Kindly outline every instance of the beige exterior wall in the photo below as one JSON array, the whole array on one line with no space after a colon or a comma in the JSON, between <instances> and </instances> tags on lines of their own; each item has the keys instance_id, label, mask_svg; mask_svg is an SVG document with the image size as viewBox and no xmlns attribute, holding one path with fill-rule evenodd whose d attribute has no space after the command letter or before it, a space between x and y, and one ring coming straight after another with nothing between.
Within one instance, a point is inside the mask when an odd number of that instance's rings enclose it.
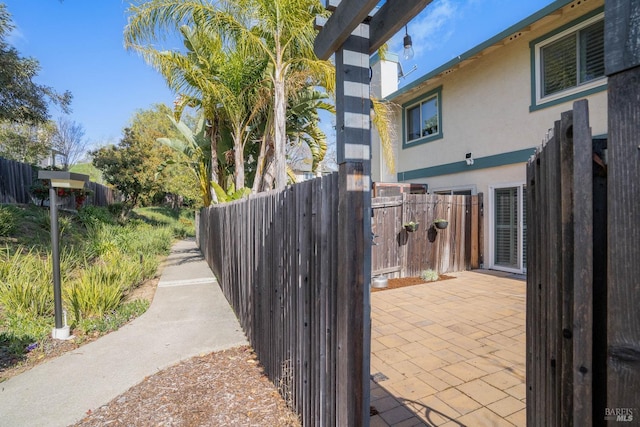
<instances>
[{"instance_id":1,"label":"beige exterior wall","mask_svg":"<svg viewBox=\"0 0 640 427\"><path fill-rule=\"evenodd\" d=\"M376 56L371 66L372 72L371 85L370 87L371 95L377 99L382 99L394 92L398 89L398 58L396 54L387 53L386 60L381 60ZM380 139L374 125L372 127L372 162L371 167L373 180L377 182L397 182L395 171L389 169L382 154ZM397 137L393 144L397 150L399 141ZM397 153L393 158L397 160Z\"/></svg>"},{"instance_id":2,"label":"beige exterior wall","mask_svg":"<svg viewBox=\"0 0 640 427\"><path fill-rule=\"evenodd\" d=\"M465 154L472 153L474 159L540 146L548 131L563 112L572 109L572 101L530 112L532 83L530 42L570 22L603 5L603 0L566 6L558 16L548 17L529 26L529 31L514 34L515 38L511 41L507 38L504 46L488 49L474 59L461 63L458 68L394 98L394 102L403 105L438 87L442 86L442 128L443 138L408 148L402 148L403 131L400 110L396 116L398 139L396 146L396 163L398 172L404 172L459 162L466 167ZM485 193L485 239L484 244L485 266L492 267L492 208L489 190L507 184L525 184L526 162L491 168L475 169L469 166L469 171L425 178L413 179L409 181L427 183L431 192L443 189L472 189L474 194L480 192ZM593 135L607 134L607 95L605 90L588 96L592 131ZM382 167L376 166L374 180L389 178ZM379 165L379 159L374 159L373 163Z\"/></svg>"}]
</instances>

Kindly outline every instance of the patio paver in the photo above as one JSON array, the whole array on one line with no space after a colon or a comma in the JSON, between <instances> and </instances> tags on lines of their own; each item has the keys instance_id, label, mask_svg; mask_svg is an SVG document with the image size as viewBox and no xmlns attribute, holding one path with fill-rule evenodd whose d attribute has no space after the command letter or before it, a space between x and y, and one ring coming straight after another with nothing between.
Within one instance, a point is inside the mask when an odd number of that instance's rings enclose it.
<instances>
[{"instance_id":1,"label":"patio paver","mask_svg":"<svg viewBox=\"0 0 640 427\"><path fill-rule=\"evenodd\" d=\"M371 418L371 426L479 426L484 425L521 426L525 419L525 281L520 277L505 273L478 270L451 274L455 279L373 293L371 298L372 310L372 346L371 373L385 376L371 383L371 404L379 413Z\"/></svg>"}]
</instances>

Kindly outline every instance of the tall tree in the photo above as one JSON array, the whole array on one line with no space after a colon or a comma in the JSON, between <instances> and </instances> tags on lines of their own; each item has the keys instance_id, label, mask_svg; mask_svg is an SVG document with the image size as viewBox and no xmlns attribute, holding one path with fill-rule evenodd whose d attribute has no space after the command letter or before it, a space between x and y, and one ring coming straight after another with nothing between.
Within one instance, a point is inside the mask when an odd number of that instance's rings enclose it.
<instances>
[{"instance_id":1,"label":"tall tree","mask_svg":"<svg viewBox=\"0 0 640 427\"><path fill-rule=\"evenodd\" d=\"M156 140L167 135L175 138L177 134L168 116L172 111L165 105L159 104L148 110L141 110L135 113L128 128L124 129L124 135L118 145L103 147L90 153L93 157L93 165L102 171L106 181L117 188L125 197L128 203L132 206L143 204L150 204L163 196L168 192L173 192L168 177L172 168L166 166L168 160L175 160L173 151ZM181 179L189 182L192 188L196 188L196 184L187 171L183 170ZM178 164L180 162L169 162Z\"/></svg>"},{"instance_id":2,"label":"tall tree","mask_svg":"<svg viewBox=\"0 0 640 427\"><path fill-rule=\"evenodd\" d=\"M21 57L18 51L6 42L6 38L14 27L5 4L0 4L0 121L7 121L33 124L44 123L49 119L48 102L56 104L67 114L72 97L69 91L59 94L50 87L38 84L33 81L40 69L37 59Z\"/></svg>"},{"instance_id":3,"label":"tall tree","mask_svg":"<svg viewBox=\"0 0 640 427\"><path fill-rule=\"evenodd\" d=\"M5 158L35 165L52 154L51 151L53 140L56 130L55 122L49 121L37 124L21 123L8 121L0 122L0 156Z\"/></svg>"},{"instance_id":4,"label":"tall tree","mask_svg":"<svg viewBox=\"0 0 640 427\"><path fill-rule=\"evenodd\" d=\"M130 9L131 15L125 34L125 43L132 48L156 41L169 30L184 24L192 25L195 21L204 33L215 34L220 41L220 48L243 52L245 57L252 60L265 61L265 87L272 92L272 129L266 130L265 135L272 133L276 170L276 188L282 188L287 184L285 147L287 139L286 126L287 92L297 88L287 84L294 80L310 86L322 86L333 90L333 67L329 62L317 60L313 52L314 35L313 22L316 16L324 12L318 0L220 0L214 5L204 0L181 1L177 0L152 0ZM304 74L306 79L290 79L295 74ZM238 128L237 132L245 132Z\"/></svg>"},{"instance_id":5,"label":"tall tree","mask_svg":"<svg viewBox=\"0 0 640 427\"><path fill-rule=\"evenodd\" d=\"M84 138L85 131L82 125L65 117L58 117L56 129L52 139L52 145L59 153L63 155L64 161L63 167L66 171L70 165L74 165L85 153L88 143Z\"/></svg>"}]
</instances>

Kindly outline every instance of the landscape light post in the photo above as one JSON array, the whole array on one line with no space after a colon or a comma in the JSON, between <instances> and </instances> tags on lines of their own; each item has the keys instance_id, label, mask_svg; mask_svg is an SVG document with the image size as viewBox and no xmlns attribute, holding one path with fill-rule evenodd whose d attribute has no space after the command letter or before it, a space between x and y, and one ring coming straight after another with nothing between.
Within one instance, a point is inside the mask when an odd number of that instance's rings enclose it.
<instances>
[{"instance_id":1,"label":"landscape light post","mask_svg":"<svg viewBox=\"0 0 640 427\"><path fill-rule=\"evenodd\" d=\"M74 173L66 171L39 171L38 178L42 180L50 180L49 196L50 212L50 226L52 253L54 298L54 309L55 325L52 332L53 339L68 339L70 335L69 327L63 319L61 284L59 242L59 227L57 207L57 188L66 188L81 189L89 179L88 175Z\"/></svg>"}]
</instances>

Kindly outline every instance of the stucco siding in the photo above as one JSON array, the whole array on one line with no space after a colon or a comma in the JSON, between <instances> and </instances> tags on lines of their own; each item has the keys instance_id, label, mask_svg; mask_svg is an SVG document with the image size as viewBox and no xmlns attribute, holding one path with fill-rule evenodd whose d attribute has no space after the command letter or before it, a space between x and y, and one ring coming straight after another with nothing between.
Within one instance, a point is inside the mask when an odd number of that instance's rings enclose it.
<instances>
[{"instance_id":1,"label":"stucco siding","mask_svg":"<svg viewBox=\"0 0 640 427\"><path fill-rule=\"evenodd\" d=\"M484 227L485 231L484 252L486 267L493 267L493 189L507 186L517 187L525 184L527 151L540 146L556 120L560 119L561 113L572 108L572 100L532 111L532 59L530 43L575 20L603 6L604 2L600 1L572 3L551 15L529 25L506 39L502 47L486 49L470 60L461 61L450 71L431 78L423 83L392 95L391 101L405 108L423 99L425 94L441 88L441 128L442 138L413 145L409 142L403 147L404 138L403 115L400 108L395 118L397 128L396 153L397 181L428 183L430 192L441 190L472 189L473 193L485 193ZM590 119L593 135L607 135L607 92L600 90L586 97L589 101ZM374 168L384 180L391 177L378 164ZM474 165L466 166L465 153L473 153Z\"/></svg>"},{"instance_id":2,"label":"stucco siding","mask_svg":"<svg viewBox=\"0 0 640 427\"><path fill-rule=\"evenodd\" d=\"M398 144L397 163L399 172L406 171L464 160L465 153L472 152L476 158L538 146L563 111L571 109L572 101L530 112L532 76L529 42L576 18L581 14L587 13L590 9L580 9L580 13L568 13L561 19L556 19L481 57L437 80L421 87L420 93L425 93L442 85L442 139L402 149L402 144ZM607 101L606 90L588 96L592 130L595 135L607 134ZM402 117L398 115L396 124L399 129L403 129ZM395 99L406 105L411 99ZM420 94L413 94L412 100L420 100ZM403 132L399 132L399 137L404 138Z\"/></svg>"}]
</instances>

